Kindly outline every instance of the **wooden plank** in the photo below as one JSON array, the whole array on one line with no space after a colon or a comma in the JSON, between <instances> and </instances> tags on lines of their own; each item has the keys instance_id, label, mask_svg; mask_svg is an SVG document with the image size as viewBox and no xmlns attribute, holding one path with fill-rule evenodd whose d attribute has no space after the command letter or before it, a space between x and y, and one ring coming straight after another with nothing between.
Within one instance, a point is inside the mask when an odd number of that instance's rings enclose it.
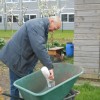
<instances>
[{"instance_id":1,"label":"wooden plank","mask_svg":"<svg viewBox=\"0 0 100 100\"><path fill-rule=\"evenodd\" d=\"M74 50L81 51L79 50L83 51L94 52L99 52L99 46L74 46ZM98 57L99 57L99 56L98 55Z\"/></svg>"},{"instance_id":2,"label":"wooden plank","mask_svg":"<svg viewBox=\"0 0 100 100\"><path fill-rule=\"evenodd\" d=\"M81 46L99 46L99 39L97 40L90 40L86 39L88 40L82 39L83 40L79 39L81 40L75 39L74 40L74 46L78 46L76 45Z\"/></svg>"},{"instance_id":3,"label":"wooden plank","mask_svg":"<svg viewBox=\"0 0 100 100\"><path fill-rule=\"evenodd\" d=\"M61 50L65 47L52 47L54 48L49 48L49 51Z\"/></svg>"},{"instance_id":4,"label":"wooden plank","mask_svg":"<svg viewBox=\"0 0 100 100\"><path fill-rule=\"evenodd\" d=\"M89 17L90 16L95 17L100 16L100 10L85 10L83 11L79 11L75 12L75 17L82 16L84 16L87 17L85 16Z\"/></svg>"},{"instance_id":5,"label":"wooden plank","mask_svg":"<svg viewBox=\"0 0 100 100\"><path fill-rule=\"evenodd\" d=\"M75 34L74 35L74 40L89 40L94 41L99 39L98 36L99 38L99 34L98 33L94 34L87 34L89 33L85 34L87 33L83 34L77 34L79 33Z\"/></svg>"},{"instance_id":6,"label":"wooden plank","mask_svg":"<svg viewBox=\"0 0 100 100\"><path fill-rule=\"evenodd\" d=\"M96 22L94 23L98 22L97 23L99 22L100 24L100 16L92 16L94 17L90 16L87 16L87 18L84 14L84 16L77 17L75 18L75 22L90 22L88 23L93 22L91 23Z\"/></svg>"},{"instance_id":7,"label":"wooden plank","mask_svg":"<svg viewBox=\"0 0 100 100\"><path fill-rule=\"evenodd\" d=\"M87 22L89 23L85 22L77 22L73 25L75 25L75 28L94 28L98 29L99 28L100 30L100 23L91 23Z\"/></svg>"},{"instance_id":8,"label":"wooden plank","mask_svg":"<svg viewBox=\"0 0 100 100\"><path fill-rule=\"evenodd\" d=\"M52 47L54 48L49 48L48 53L49 55L53 55L56 56L57 54L61 55L58 53L61 53L64 47Z\"/></svg>"},{"instance_id":9,"label":"wooden plank","mask_svg":"<svg viewBox=\"0 0 100 100\"><path fill-rule=\"evenodd\" d=\"M53 56L56 55L57 55L57 53L54 49L54 51L49 50L51 51L48 51L48 54Z\"/></svg>"},{"instance_id":10,"label":"wooden plank","mask_svg":"<svg viewBox=\"0 0 100 100\"><path fill-rule=\"evenodd\" d=\"M83 74L79 77L84 78L96 79L100 79L100 77L98 77L98 74Z\"/></svg>"},{"instance_id":11,"label":"wooden plank","mask_svg":"<svg viewBox=\"0 0 100 100\"><path fill-rule=\"evenodd\" d=\"M75 27L75 31L74 32L75 34L80 33L80 34L83 33L95 33L93 34L97 33L100 34L100 29L87 28L79 28Z\"/></svg>"},{"instance_id":12,"label":"wooden plank","mask_svg":"<svg viewBox=\"0 0 100 100\"><path fill-rule=\"evenodd\" d=\"M84 0L75 0L74 3L77 4L83 4L84 2Z\"/></svg>"},{"instance_id":13,"label":"wooden plank","mask_svg":"<svg viewBox=\"0 0 100 100\"><path fill-rule=\"evenodd\" d=\"M99 10L100 8L100 4L84 4L82 5L75 5L75 11L80 10Z\"/></svg>"},{"instance_id":14,"label":"wooden plank","mask_svg":"<svg viewBox=\"0 0 100 100\"><path fill-rule=\"evenodd\" d=\"M86 63L80 62L76 62L75 60L74 65L79 66L85 68L93 68L98 69L99 67L99 63L95 63L85 62Z\"/></svg>"},{"instance_id":15,"label":"wooden plank","mask_svg":"<svg viewBox=\"0 0 100 100\"><path fill-rule=\"evenodd\" d=\"M92 52L88 51L80 51L76 50L78 51L74 50L75 52L74 51L74 56L79 57L99 57L99 52L95 52L94 50L94 52L90 51Z\"/></svg>"},{"instance_id":16,"label":"wooden plank","mask_svg":"<svg viewBox=\"0 0 100 100\"><path fill-rule=\"evenodd\" d=\"M86 57L74 57L74 61L77 62L86 63L84 62L95 63L99 63L99 58Z\"/></svg>"},{"instance_id":17,"label":"wooden plank","mask_svg":"<svg viewBox=\"0 0 100 100\"><path fill-rule=\"evenodd\" d=\"M100 68L84 68L84 73L91 74L98 74L98 69Z\"/></svg>"},{"instance_id":18,"label":"wooden plank","mask_svg":"<svg viewBox=\"0 0 100 100\"><path fill-rule=\"evenodd\" d=\"M100 3L100 0L84 0L84 3L94 4L98 3L96 4Z\"/></svg>"},{"instance_id":19,"label":"wooden plank","mask_svg":"<svg viewBox=\"0 0 100 100\"><path fill-rule=\"evenodd\" d=\"M75 5L80 4L99 4L100 2L100 0L75 0Z\"/></svg>"}]
</instances>

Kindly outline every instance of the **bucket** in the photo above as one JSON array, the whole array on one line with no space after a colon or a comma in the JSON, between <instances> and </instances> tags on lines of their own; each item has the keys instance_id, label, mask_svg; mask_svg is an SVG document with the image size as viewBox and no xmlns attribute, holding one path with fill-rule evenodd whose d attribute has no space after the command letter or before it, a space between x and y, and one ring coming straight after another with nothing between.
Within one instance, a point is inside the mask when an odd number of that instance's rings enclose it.
<instances>
[{"instance_id":1,"label":"bucket","mask_svg":"<svg viewBox=\"0 0 100 100\"><path fill-rule=\"evenodd\" d=\"M66 54L68 57L72 57L74 54L74 44L72 42L68 42L66 45Z\"/></svg>"}]
</instances>

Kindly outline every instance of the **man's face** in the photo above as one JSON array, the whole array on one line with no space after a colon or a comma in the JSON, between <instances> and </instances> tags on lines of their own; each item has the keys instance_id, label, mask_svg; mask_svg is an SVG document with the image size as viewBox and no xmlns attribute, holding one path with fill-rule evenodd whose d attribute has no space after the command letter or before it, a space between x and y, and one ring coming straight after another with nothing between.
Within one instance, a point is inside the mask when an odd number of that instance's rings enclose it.
<instances>
[{"instance_id":1,"label":"man's face","mask_svg":"<svg viewBox=\"0 0 100 100\"><path fill-rule=\"evenodd\" d=\"M60 23L59 23L52 21L49 28L49 31L52 32L59 29L61 27Z\"/></svg>"}]
</instances>

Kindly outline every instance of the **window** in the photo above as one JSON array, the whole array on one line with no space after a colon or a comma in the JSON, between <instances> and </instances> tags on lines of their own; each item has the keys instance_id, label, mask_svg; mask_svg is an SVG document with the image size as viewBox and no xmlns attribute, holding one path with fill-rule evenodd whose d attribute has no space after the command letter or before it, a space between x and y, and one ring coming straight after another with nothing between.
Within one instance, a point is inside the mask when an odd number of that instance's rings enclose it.
<instances>
[{"instance_id":1,"label":"window","mask_svg":"<svg viewBox=\"0 0 100 100\"><path fill-rule=\"evenodd\" d=\"M18 15L11 15L13 16L9 15L11 16L7 16L7 22L18 22Z\"/></svg>"},{"instance_id":2,"label":"window","mask_svg":"<svg viewBox=\"0 0 100 100\"><path fill-rule=\"evenodd\" d=\"M18 16L16 15L14 16L13 17L13 22L18 22Z\"/></svg>"},{"instance_id":3,"label":"window","mask_svg":"<svg viewBox=\"0 0 100 100\"><path fill-rule=\"evenodd\" d=\"M74 14L69 14L69 22L74 22Z\"/></svg>"},{"instance_id":4,"label":"window","mask_svg":"<svg viewBox=\"0 0 100 100\"><path fill-rule=\"evenodd\" d=\"M0 16L0 23L2 23L2 16Z\"/></svg>"},{"instance_id":5,"label":"window","mask_svg":"<svg viewBox=\"0 0 100 100\"><path fill-rule=\"evenodd\" d=\"M62 14L61 19L61 21L67 22L67 14Z\"/></svg>"},{"instance_id":6,"label":"window","mask_svg":"<svg viewBox=\"0 0 100 100\"><path fill-rule=\"evenodd\" d=\"M61 14L61 21L64 22L74 22L74 14Z\"/></svg>"},{"instance_id":7,"label":"window","mask_svg":"<svg viewBox=\"0 0 100 100\"><path fill-rule=\"evenodd\" d=\"M30 15L30 19L32 19L36 18L36 15Z\"/></svg>"},{"instance_id":8,"label":"window","mask_svg":"<svg viewBox=\"0 0 100 100\"><path fill-rule=\"evenodd\" d=\"M46 0L46 1L56 1L56 0ZM45 1L45 0L44 0Z\"/></svg>"},{"instance_id":9,"label":"window","mask_svg":"<svg viewBox=\"0 0 100 100\"><path fill-rule=\"evenodd\" d=\"M19 0L6 0L6 2L19 2Z\"/></svg>"},{"instance_id":10,"label":"window","mask_svg":"<svg viewBox=\"0 0 100 100\"><path fill-rule=\"evenodd\" d=\"M12 16L7 16L7 22L12 22Z\"/></svg>"},{"instance_id":11,"label":"window","mask_svg":"<svg viewBox=\"0 0 100 100\"><path fill-rule=\"evenodd\" d=\"M29 0L32 1L37 1L35 0Z\"/></svg>"},{"instance_id":12,"label":"window","mask_svg":"<svg viewBox=\"0 0 100 100\"><path fill-rule=\"evenodd\" d=\"M24 15L24 22L28 21L28 20L36 18L36 15Z\"/></svg>"},{"instance_id":13,"label":"window","mask_svg":"<svg viewBox=\"0 0 100 100\"><path fill-rule=\"evenodd\" d=\"M28 21L29 19L29 15L24 15L24 22Z\"/></svg>"},{"instance_id":14,"label":"window","mask_svg":"<svg viewBox=\"0 0 100 100\"><path fill-rule=\"evenodd\" d=\"M23 2L36 2L38 0L23 0Z\"/></svg>"}]
</instances>

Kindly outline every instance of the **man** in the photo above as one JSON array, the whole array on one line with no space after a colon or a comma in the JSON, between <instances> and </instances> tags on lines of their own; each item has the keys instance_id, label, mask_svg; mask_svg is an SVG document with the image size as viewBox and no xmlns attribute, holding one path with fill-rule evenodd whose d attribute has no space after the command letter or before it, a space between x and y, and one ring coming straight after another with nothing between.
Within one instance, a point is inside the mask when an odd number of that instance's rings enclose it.
<instances>
[{"instance_id":1,"label":"man","mask_svg":"<svg viewBox=\"0 0 100 100\"><path fill-rule=\"evenodd\" d=\"M17 88L13 86L14 81L15 81L20 78L33 72L33 70L38 60L39 59L43 65L47 67L49 69L50 75L49 79L54 79L53 67L52 62L49 55L48 54L45 44L47 43L48 35L49 30L51 32L58 29L61 27L61 22L59 18L60 17L55 16L55 17L46 18L42 18L32 19L28 21L24 24L21 27L10 40L3 48L0 52L0 60L9 67L10 81L10 83L11 95L19 97L19 93ZM11 100L16 100L12 98L11 98Z\"/></svg>"}]
</instances>

